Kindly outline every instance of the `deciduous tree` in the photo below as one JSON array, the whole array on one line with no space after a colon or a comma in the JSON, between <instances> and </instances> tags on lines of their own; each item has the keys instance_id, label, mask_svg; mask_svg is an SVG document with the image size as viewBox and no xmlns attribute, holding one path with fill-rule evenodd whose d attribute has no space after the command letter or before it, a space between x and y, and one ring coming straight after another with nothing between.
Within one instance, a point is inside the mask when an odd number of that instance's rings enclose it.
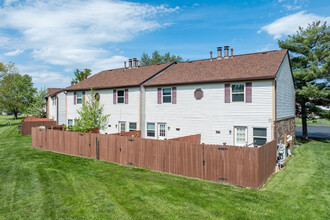
<instances>
[{"instance_id":1,"label":"deciduous tree","mask_svg":"<svg viewBox=\"0 0 330 220\"><path fill-rule=\"evenodd\" d=\"M0 82L0 109L8 113L13 113L16 120L18 113L23 112L27 109L30 104L33 103L34 97L36 90L33 86L32 79L29 75L21 75L18 73L9 73L4 76Z\"/></svg>"},{"instance_id":2,"label":"deciduous tree","mask_svg":"<svg viewBox=\"0 0 330 220\"><path fill-rule=\"evenodd\" d=\"M35 116L46 117L46 101L45 97L46 97L48 93L47 89L43 88L42 88L38 90L33 98L33 100L31 104L28 107L26 111L27 114Z\"/></svg>"},{"instance_id":3,"label":"deciduous tree","mask_svg":"<svg viewBox=\"0 0 330 220\"><path fill-rule=\"evenodd\" d=\"M90 129L98 128L103 129L105 129L107 121L108 121L109 114L104 114L103 111L104 106L100 104L98 96L93 90L91 90L88 96L84 98L83 97L82 107L78 110L77 111L79 115L79 118L76 118L75 121L73 128L74 131L86 132Z\"/></svg>"},{"instance_id":4,"label":"deciduous tree","mask_svg":"<svg viewBox=\"0 0 330 220\"><path fill-rule=\"evenodd\" d=\"M160 54L159 51L155 50L152 54L151 58L147 53L144 52L141 57L141 61L140 64L143 65L148 65L164 63L171 62L183 62L183 58L181 56L171 55L170 52L168 52L163 55Z\"/></svg>"},{"instance_id":5,"label":"deciduous tree","mask_svg":"<svg viewBox=\"0 0 330 220\"><path fill-rule=\"evenodd\" d=\"M75 78L72 79L73 83L76 84L79 82L83 81L85 77L87 77L91 75L92 73L93 72L89 69L85 69L82 71L78 69L77 68L74 72Z\"/></svg>"}]
</instances>

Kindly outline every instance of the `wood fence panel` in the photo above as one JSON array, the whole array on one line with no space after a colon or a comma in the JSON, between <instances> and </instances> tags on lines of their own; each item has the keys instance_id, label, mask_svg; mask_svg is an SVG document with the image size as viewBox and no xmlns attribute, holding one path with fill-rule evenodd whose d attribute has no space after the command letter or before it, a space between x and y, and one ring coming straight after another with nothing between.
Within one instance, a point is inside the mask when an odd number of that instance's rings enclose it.
<instances>
[{"instance_id":1,"label":"wood fence panel","mask_svg":"<svg viewBox=\"0 0 330 220\"><path fill-rule=\"evenodd\" d=\"M213 181L227 183L235 185L256 188L261 187L273 173L276 165L276 141L271 142L259 147L241 147L222 145L214 145L194 144L186 142L172 141L168 140L166 141L101 134L82 133L47 129L32 128L32 147L44 149L72 155L76 155L86 157L97 158L97 145L98 151L99 159L119 163L123 165L133 166L147 168L154 170Z\"/></svg>"},{"instance_id":2,"label":"wood fence panel","mask_svg":"<svg viewBox=\"0 0 330 220\"><path fill-rule=\"evenodd\" d=\"M267 143L259 148L258 157L259 164L258 171L258 187L255 188L260 188L268 179L273 173L275 171L276 163L276 150L277 146L276 145L276 141L272 141L272 142Z\"/></svg>"}]
</instances>

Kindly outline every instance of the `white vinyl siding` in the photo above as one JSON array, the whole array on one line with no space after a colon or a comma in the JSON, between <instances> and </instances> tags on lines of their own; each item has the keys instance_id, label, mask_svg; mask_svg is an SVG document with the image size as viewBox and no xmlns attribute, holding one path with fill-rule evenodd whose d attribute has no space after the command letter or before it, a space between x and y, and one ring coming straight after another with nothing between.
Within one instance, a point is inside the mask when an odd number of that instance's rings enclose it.
<instances>
[{"instance_id":1,"label":"white vinyl siding","mask_svg":"<svg viewBox=\"0 0 330 220\"><path fill-rule=\"evenodd\" d=\"M166 123L167 127L166 133L168 139L197 134L201 134L201 143L210 144L222 144L225 142L229 145L234 143L234 126L247 126L247 144L253 143L253 127L262 127L267 128L267 141L271 141L271 126L273 105L272 102L272 80L261 80L252 82L252 103L238 102L224 103L224 83L202 84L177 86L177 105L161 105L157 104L157 87L146 87L145 117L145 122ZM203 89L203 98L199 100L194 99L194 93L197 88ZM241 82L227 82L232 85L243 83ZM143 137L148 137L144 133Z\"/></svg>"},{"instance_id":2,"label":"white vinyl siding","mask_svg":"<svg viewBox=\"0 0 330 220\"><path fill-rule=\"evenodd\" d=\"M119 129L118 121L124 121L129 122L129 121L137 123L137 130L140 130L139 113L139 101L140 97L139 92L139 87L133 87L129 89L128 98L130 103L126 104L113 104L113 89L109 89L97 90L95 92L99 93L101 98L99 104L104 105L104 109L103 114L110 114L108 121L106 125L106 129L99 131L102 133L107 133L109 134L114 133L118 133ZM68 90L67 97L67 118L72 119L79 117L77 110L81 108L81 105L74 105L73 101L73 97L74 93L69 91ZM86 91L85 96L87 98L89 93L90 92Z\"/></svg>"}]
</instances>

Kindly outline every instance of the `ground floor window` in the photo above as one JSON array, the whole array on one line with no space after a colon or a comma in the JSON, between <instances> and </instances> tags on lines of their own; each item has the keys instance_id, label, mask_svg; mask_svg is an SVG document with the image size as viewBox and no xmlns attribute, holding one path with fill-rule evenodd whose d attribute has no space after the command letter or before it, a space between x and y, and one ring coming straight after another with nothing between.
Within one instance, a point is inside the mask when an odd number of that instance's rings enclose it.
<instances>
[{"instance_id":1,"label":"ground floor window","mask_svg":"<svg viewBox=\"0 0 330 220\"><path fill-rule=\"evenodd\" d=\"M126 122L122 122L124 121L120 122L119 123L119 131L120 133L125 132L126 132Z\"/></svg>"},{"instance_id":2,"label":"ground floor window","mask_svg":"<svg viewBox=\"0 0 330 220\"><path fill-rule=\"evenodd\" d=\"M147 123L147 136L150 137L155 137L155 123Z\"/></svg>"},{"instance_id":3,"label":"ground floor window","mask_svg":"<svg viewBox=\"0 0 330 220\"><path fill-rule=\"evenodd\" d=\"M68 119L68 123L69 127L71 125L73 125L73 120L72 119Z\"/></svg>"},{"instance_id":4,"label":"ground floor window","mask_svg":"<svg viewBox=\"0 0 330 220\"><path fill-rule=\"evenodd\" d=\"M129 131L133 131L137 130L137 123L135 122L130 122L129 125Z\"/></svg>"},{"instance_id":5,"label":"ground floor window","mask_svg":"<svg viewBox=\"0 0 330 220\"><path fill-rule=\"evenodd\" d=\"M258 146L264 145L267 141L267 129L265 128L253 128L253 134L254 138L253 141L255 145L260 145Z\"/></svg>"}]
</instances>

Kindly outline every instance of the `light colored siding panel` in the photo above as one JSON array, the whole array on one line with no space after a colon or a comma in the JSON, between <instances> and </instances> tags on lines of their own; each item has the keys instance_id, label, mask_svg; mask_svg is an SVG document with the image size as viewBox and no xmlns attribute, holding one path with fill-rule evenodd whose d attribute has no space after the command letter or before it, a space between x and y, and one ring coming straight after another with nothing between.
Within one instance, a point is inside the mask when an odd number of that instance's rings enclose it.
<instances>
[{"instance_id":1,"label":"light colored siding panel","mask_svg":"<svg viewBox=\"0 0 330 220\"><path fill-rule=\"evenodd\" d=\"M100 103L104 105L104 114L110 114L109 120L107 125L111 125L111 127L108 127L100 133L118 133L118 121L126 121L126 130L128 131L129 122L136 122L139 130L139 88L137 87L135 88L128 88L128 100L129 100L128 104L113 104L113 89L96 90L95 92L100 94ZM81 108L81 104L73 105L73 92L68 92L67 103L68 106L67 111L67 119L74 119L79 117L77 110ZM86 97L88 96L89 92L86 91Z\"/></svg>"},{"instance_id":2,"label":"light colored siding panel","mask_svg":"<svg viewBox=\"0 0 330 220\"><path fill-rule=\"evenodd\" d=\"M64 92L60 92L62 93L57 94L58 100L58 120L57 124L62 125L62 124L66 124L66 94Z\"/></svg>"},{"instance_id":3,"label":"light colored siding panel","mask_svg":"<svg viewBox=\"0 0 330 220\"><path fill-rule=\"evenodd\" d=\"M276 96L277 102L276 109L277 119L293 116L295 115L295 98L294 85L290 67L288 55L287 54L277 74L276 91Z\"/></svg>"},{"instance_id":4,"label":"light colored siding panel","mask_svg":"<svg viewBox=\"0 0 330 220\"><path fill-rule=\"evenodd\" d=\"M157 88L146 88L145 122L166 122L168 127L167 139L196 134L201 134L201 142L208 144L221 144L225 142L228 144L233 144L234 126L248 126L248 143L252 143L253 139L253 127L263 127L267 128L267 140L271 141L271 130L272 106L272 80L267 80L263 81L256 81L252 83L252 103L239 102L231 103L225 103L224 94L224 83L196 85L177 86L177 104L157 104ZM201 88L204 93L204 97L200 100L194 99L194 92L197 88ZM180 127L180 132L175 129ZM215 132L220 129L220 134ZM143 124L145 129L146 123Z\"/></svg>"}]
</instances>

